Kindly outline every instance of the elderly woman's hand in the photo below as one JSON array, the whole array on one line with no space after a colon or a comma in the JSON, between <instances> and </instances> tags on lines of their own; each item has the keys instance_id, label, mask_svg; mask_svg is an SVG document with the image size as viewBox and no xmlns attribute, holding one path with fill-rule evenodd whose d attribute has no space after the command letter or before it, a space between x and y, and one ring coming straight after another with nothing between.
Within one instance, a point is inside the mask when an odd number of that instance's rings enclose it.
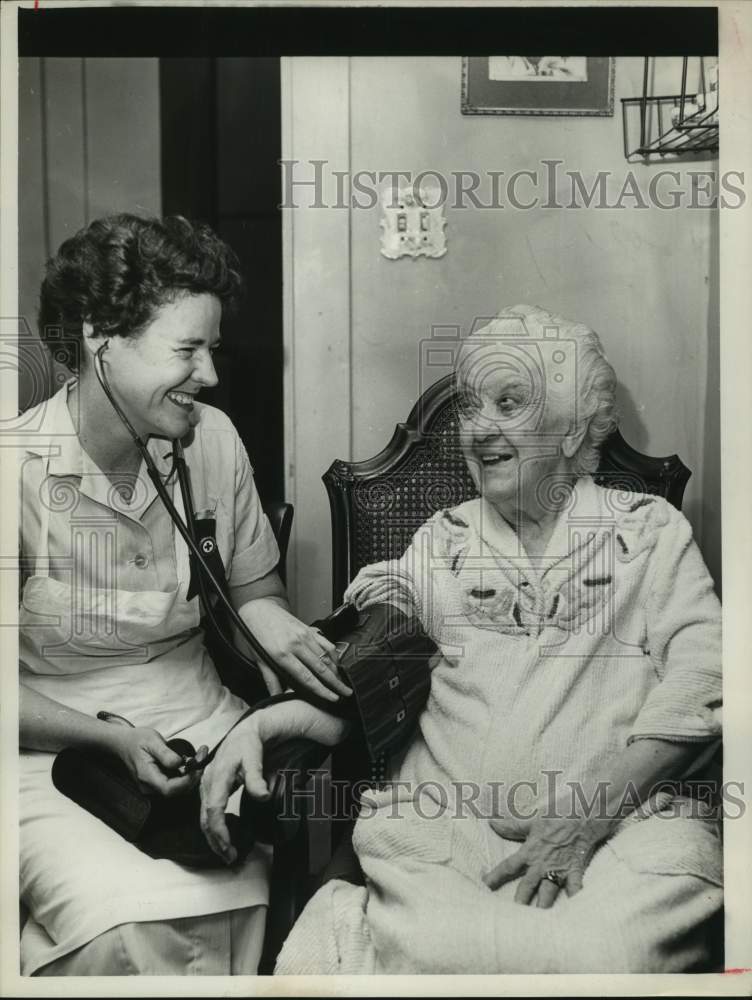
<instances>
[{"instance_id":1,"label":"elderly woman's hand","mask_svg":"<svg viewBox=\"0 0 752 1000\"><path fill-rule=\"evenodd\" d=\"M505 839L524 840L524 845L515 853L486 874L483 880L492 890L521 876L514 900L528 906L536 895L539 908L550 908L562 887L570 897L581 889L585 870L599 843L608 836L608 824L571 817L538 817L531 820L491 819L491 825L495 832Z\"/></svg>"},{"instance_id":2,"label":"elderly woman's hand","mask_svg":"<svg viewBox=\"0 0 752 1000\"><path fill-rule=\"evenodd\" d=\"M231 843L225 815L228 801L234 790L243 785L250 796L260 801L267 799L270 793L264 777L264 745L268 742L298 737L310 739L328 746L334 745L344 738L349 728L349 723L302 701L294 700L276 704L255 712L236 726L222 743L213 761L206 767L201 782L201 828L211 849L229 865L236 859L237 853Z\"/></svg>"},{"instance_id":3,"label":"elderly woman's hand","mask_svg":"<svg viewBox=\"0 0 752 1000\"><path fill-rule=\"evenodd\" d=\"M699 755L697 744L645 738L636 740L613 757L600 783L608 791L596 814L572 814L573 801L568 795L558 801L552 815L537 815L530 819L520 820L507 817L490 820L493 830L505 839L524 841L524 846L484 876L485 883L493 889L522 876L514 899L528 905L537 893L539 908L551 907L562 887L571 897L582 888L583 875L598 845L614 834L621 819L649 799L662 782L679 778L695 765Z\"/></svg>"}]
</instances>

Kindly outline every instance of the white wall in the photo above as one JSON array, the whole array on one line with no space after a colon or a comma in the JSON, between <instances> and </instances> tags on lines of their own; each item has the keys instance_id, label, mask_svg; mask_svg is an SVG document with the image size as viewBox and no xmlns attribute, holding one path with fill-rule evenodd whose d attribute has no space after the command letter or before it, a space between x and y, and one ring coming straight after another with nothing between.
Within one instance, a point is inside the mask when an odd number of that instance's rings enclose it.
<instances>
[{"instance_id":1,"label":"white wall","mask_svg":"<svg viewBox=\"0 0 752 1000\"><path fill-rule=\"evenodd\" d=\"M295 611L306 622L326 615L331 609L331 539L329 509L321 476L333 459L352 455L351 390L351 298L349 265L350 213L304 207L283 213L285 368L285 418L286 498L294 503L295 511L287 566L288 588ZM292 156L330 161L333 170L349 169L349 66L346 58L298 58L282 61L282 158ZM337 199L331 183L327 184L325 201Z\"/></svg>"},{"instance_id":2,"label":"white wall","mask_svg":"<svg viewBox=\"0 0 752 1000\"><path fill-rule=\"evenodd\" d=\"M288 492L297 506L292 596L303 619L327 611L330 591L328 505L320 476L335 458L365 459L381 449L427 383L420 371L420 343L437 324L469 330L475 317L494 315L503 305L531 301L588 323L599 332L619 377L623 432L633 446L655 456L677 452L693 472L683 504L714 576L720 581L718 362L717 217L704 209L482 209L447 209L448 254L442 259L389 261L379 254L379 209L301 208L287 211L286 245L288 392L296 410L286 438L294 464L288 475ZM616 59L616 115L606 118L530 118L460 115L460 58L290 60L284 84L285 115L284 158L333 160L328 169L385 171L438 172L539 169L544 158L564 160L561 170L581 170L590 182L598 170L614 171L616 193L630 165L643 191L662 164L625 163L619 98L641 93L642 60ZM713 169L715 161L671 166ZM307 204L305 190L298 191L299 203Z\"/></svg>"},{"instance_id":3,"label":"white wall","mask_svg":"<svg viewBox=\"0 0 752 1000\"><path fill-rule=\"evenodd\" d=\"M157 58L26 58L19 59L19 307L36 344L36 317L38 294L46 259L56 252L62 241L99 216L124 211L159 215L161 211L159 75ZM20 361L19 403L23 408L46 397L51 387L35 381L31 373L38 369Z\"/></svg>"}]
</instances>

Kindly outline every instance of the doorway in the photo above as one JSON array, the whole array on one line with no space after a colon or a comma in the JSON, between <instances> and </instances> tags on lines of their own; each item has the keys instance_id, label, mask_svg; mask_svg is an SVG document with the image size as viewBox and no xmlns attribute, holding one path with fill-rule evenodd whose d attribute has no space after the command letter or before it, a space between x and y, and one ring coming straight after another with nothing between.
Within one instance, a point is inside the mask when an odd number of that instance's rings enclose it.
<instances>
[{"instance_id":1,"label":"doorway","mask_svg":"<svg viewBox=\"0 0 752 1000\"><path fill-rule=\"evenodd\" d=\"M253 466L261 500L282 499L284 488L282 283L282 225L279 205L281 141L280 58L160 58L161 171L163 215L178 214L209 223L238 255L247 290L237 314L222 320L223 346L216 359L220 385L200 397L225 411L239 431Z\"/></svg>"}]
</instances>

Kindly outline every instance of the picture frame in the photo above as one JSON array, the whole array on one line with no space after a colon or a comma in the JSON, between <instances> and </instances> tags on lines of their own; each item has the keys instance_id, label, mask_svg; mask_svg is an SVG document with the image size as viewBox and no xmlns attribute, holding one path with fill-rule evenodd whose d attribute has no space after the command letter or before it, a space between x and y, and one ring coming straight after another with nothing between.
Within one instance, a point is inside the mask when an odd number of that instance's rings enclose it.
<instances>
[{"instance_id":1,"label":"picture frame","mask_svg":"<svg viewBox=\"0 0 752 1000\"><path fill-rule=\"evenodd\" d=\"M467 115L583 116L612 116L614 112L614 59L610 57L568 56L485 56L481 57L462 57L462 78L461 113Z\"/></svg>"}]
</instances>

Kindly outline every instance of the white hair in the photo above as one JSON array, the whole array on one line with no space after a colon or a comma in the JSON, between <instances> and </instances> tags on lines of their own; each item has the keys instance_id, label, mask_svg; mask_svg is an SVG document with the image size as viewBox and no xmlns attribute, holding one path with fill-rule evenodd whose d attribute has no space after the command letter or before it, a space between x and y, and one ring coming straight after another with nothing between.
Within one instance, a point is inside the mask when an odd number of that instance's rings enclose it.
<instances>
[{"instance_id":1,"label":"white hair","mask_svg":"<svg viewBox=\"0 0 752 1000\"><path fill-rule=\"evenodd\" d=\"M587 429L581 445L571 461L572 471L578 476L594 473L599 465L601 446L618 425L615 401L616 375L605 354L598 334L587 326L550 312L538 306L521 304L504 308L492 322L470 335L472 340L497 336L504 337L521 333L530 338L541 339L554 328L562 340L575 340L577 347L576 370L577 413L580 422L587 421Z\"/></svg>"}]
</instances>

